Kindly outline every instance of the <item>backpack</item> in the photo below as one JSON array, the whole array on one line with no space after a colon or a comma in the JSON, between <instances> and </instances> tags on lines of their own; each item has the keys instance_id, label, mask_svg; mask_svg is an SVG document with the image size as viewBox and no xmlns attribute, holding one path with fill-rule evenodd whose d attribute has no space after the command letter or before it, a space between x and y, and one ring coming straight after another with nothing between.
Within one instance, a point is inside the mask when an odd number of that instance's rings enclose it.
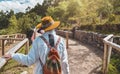
<instances>
[{"instance_id":1,"label":"backpack","mask_svg":"<svg viewBox=\"0 0 120 74\"><path fill-rule=\"evenodd\" d=\"M60 57L58 53L57 47L60 41L60 36L58 39L55 46L53 47L51 47L47 40L43 37L41 35L42 40L47 44L48 48L50 48L50 50L47 55L45 64L43 64L40 58L40 62L43 68L43 74L62 74L61 71L61 64Z\"/></svg>"}]
</instances>

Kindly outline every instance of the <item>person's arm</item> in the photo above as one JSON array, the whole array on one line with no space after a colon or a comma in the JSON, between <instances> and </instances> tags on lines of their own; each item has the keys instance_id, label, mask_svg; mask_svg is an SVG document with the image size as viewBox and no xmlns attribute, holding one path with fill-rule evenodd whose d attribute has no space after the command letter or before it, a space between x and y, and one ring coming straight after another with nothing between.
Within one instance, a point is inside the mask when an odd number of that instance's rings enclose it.
<instances>
[{"instance_id":1,"label":"person's arm","mask_svg":"<svg viewBox=\"0 0 120 74\"><path fill-rule=\"evenodd\" d=\"M37 43L37 41L36 38L32 45L32 47L27 55L26 55L19 53L12 54L12 58L17 61L25 65L29 66L35 63L36 61L36 59L37 61L39 57L37 49L38 48Z\"/></svg>"},{"instance_id":2,"label":"person's arm","mask_svg":"<svg viewBox=\"0 0 120 74\"><path fill-rule=\"evenodd\" d=\"M62 39L63 43L63 47L62 58L61 57L62 62L62 66L63 74L69 74L69 67L68 60L68 56L65 43Z\"/></svg>"}]
</instances>

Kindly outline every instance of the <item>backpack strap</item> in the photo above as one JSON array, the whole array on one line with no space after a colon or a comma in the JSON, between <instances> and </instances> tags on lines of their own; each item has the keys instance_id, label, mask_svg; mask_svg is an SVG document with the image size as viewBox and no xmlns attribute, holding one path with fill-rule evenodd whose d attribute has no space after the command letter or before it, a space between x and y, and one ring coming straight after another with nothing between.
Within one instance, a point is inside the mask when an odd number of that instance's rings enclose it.
<instances>
[{"instance_id":1,"label":"backpack strap","mask_svg":"<svg viewBox=\"0 0 120 74\"><path fill-rule=\"evenodd\" d=\"M39 60L42 67L43 67L44 64L43 63L41 60L40 56L39 59Z\"/></svg>"},{"instance_id":2,"label":"backpack strap","mask_svg":"<svg viewBox=\"0 0 120 74\"><path fill-rule=\"evenodd\" d=\"M51 47L48 41L42 36L40 36L45 43L46 43L49 48L51 48Z\"/></svg>"},{"instance_id":3,"label":"backpack strap","mask_svg":"<svg viewBox=\"0 0 120 74\"><path fill-rule=\"evenodd\" d=\"M61 38L59 37L56 43L55 48L57 49L58 44L60 43Z\"/></svg>"},{"instance_id":4,"label":"backpack strap","mask_svg":"<svg viewBox=\"0 0 120 74\"><path fill-rule=\"evenodd\" d=\"M51 48L52 48L48 41L42 36L41 37L43 41L44 39L44 41L50 49ZM54 46L56 49L61 39L60 36L57 41L55 46Z\"/></svg>"}]
</instances>

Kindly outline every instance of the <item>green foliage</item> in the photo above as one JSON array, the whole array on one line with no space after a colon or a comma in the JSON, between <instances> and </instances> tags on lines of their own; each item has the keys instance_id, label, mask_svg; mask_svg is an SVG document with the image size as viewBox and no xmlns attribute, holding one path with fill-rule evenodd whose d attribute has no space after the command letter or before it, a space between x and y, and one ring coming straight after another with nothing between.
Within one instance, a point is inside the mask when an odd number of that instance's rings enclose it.
<instances>
[{"instance_id":1,"label":"green foliage","mask_svg":"<svg viewBox=\"0 0 120 74\"><path fill-rule=\"evenodd\" d=\"M42 6L44 5L37 4L36 6L26 13L29 13L27 14L32 13L36 13L38 15L43 17L44 16L45 16L47 8L47 6Z\"/></svg>"},{"instance_id":2,"label":"green foliage","mask_svg":"<svg viewBox=\"0 0 120 74\"><path fill-rule=\"evenodd\" d=\"M9 19L6 14L2 11L0 11L0 29L7 28L9 23L9 20L7 19Z\"/></svg>"},{"instance_id":3,"label":"green foliage","mask_svg":"<svg viewBox=\"0 0 120 74\"><path fill-rule=\"evenodd\" d=\"M108 73L109 74L119 74L118 69L117 71L116 67L111 64L109 64Z\"/></svg>"},{"instance_id":4,"label":"green foliage","mask_svg":"<svg viewBox=\"0 0 120 74\"><path fill-rule=\"evenodd\" d=\"M110 72L107 74L119 74L120 72L120 57L118 52L117 54L113 54L111 58L108 71Z\"/></svg>"},{"instance_id":5,"label":"green foliage","mask_svg":"<svg viewBox=\"0 0 120 74\"><path fill-rule=\"evenodd\" d=\"M9 20L9 26L7 30L8 35L9 34L12 34L18 32L18 28L19 30L18 26L18 22L15 15L12 15Z\"/></svg>"},{"instance_id":6,"label":"green foliage","mask_svg":"<svg viewBox=\"0 0 120 74\"><path fill-rule=\"evenodd\" d=\"M0 30L0 35L3 35L7 34L8 30L7 32L7 29L4 29Z\"/></svg>"},{"instance_id":7,"label":"green foliage","mask_svg":"<svg viewBox=\"0 0 120 74\"><path fill-rule=\"evenodd\" d=\"M60 2L58 6L54 7L49 7L47 10L47 15L49 15L53 17L54 19L59 20L60 20L60 21L65 23L66 22L65 19L67 8L68 2L66 1L62 1L64 2Z\"/></svg>"},{"instance_id":8,"label":"green foliage","mask_svg":"<svg viewBox=\"0 0 120 74\"><path fill-rule=\"evenodd\" d=\"M24 16L18 19L19 27L21 33L25 33L26 34L31 27L32 24L31 23L30 24L31 20L28 16L29 15L24 15Z\"/></svg>"}]
</instances>

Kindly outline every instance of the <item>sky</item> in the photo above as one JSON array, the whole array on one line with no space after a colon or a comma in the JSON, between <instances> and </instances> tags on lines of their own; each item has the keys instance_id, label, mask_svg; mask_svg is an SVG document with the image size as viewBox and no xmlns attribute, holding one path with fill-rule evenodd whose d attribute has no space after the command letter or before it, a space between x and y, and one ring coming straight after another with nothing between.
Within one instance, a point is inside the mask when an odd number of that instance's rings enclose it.
<instances>
[{"instance_id":1,"label":"sky","mask_svg":"<svg viewBox=\"0 0 120 74\"><path fill-rule=\"evenodd\" d=\"M11 9L14 10L15 13L21 12L25 12L25 10L28 6L32 8L37 4L37 3L42 4L43 0L0 0L0 12L1 10L6 11L10 11Z\"/></svg>"}]
</instances>

